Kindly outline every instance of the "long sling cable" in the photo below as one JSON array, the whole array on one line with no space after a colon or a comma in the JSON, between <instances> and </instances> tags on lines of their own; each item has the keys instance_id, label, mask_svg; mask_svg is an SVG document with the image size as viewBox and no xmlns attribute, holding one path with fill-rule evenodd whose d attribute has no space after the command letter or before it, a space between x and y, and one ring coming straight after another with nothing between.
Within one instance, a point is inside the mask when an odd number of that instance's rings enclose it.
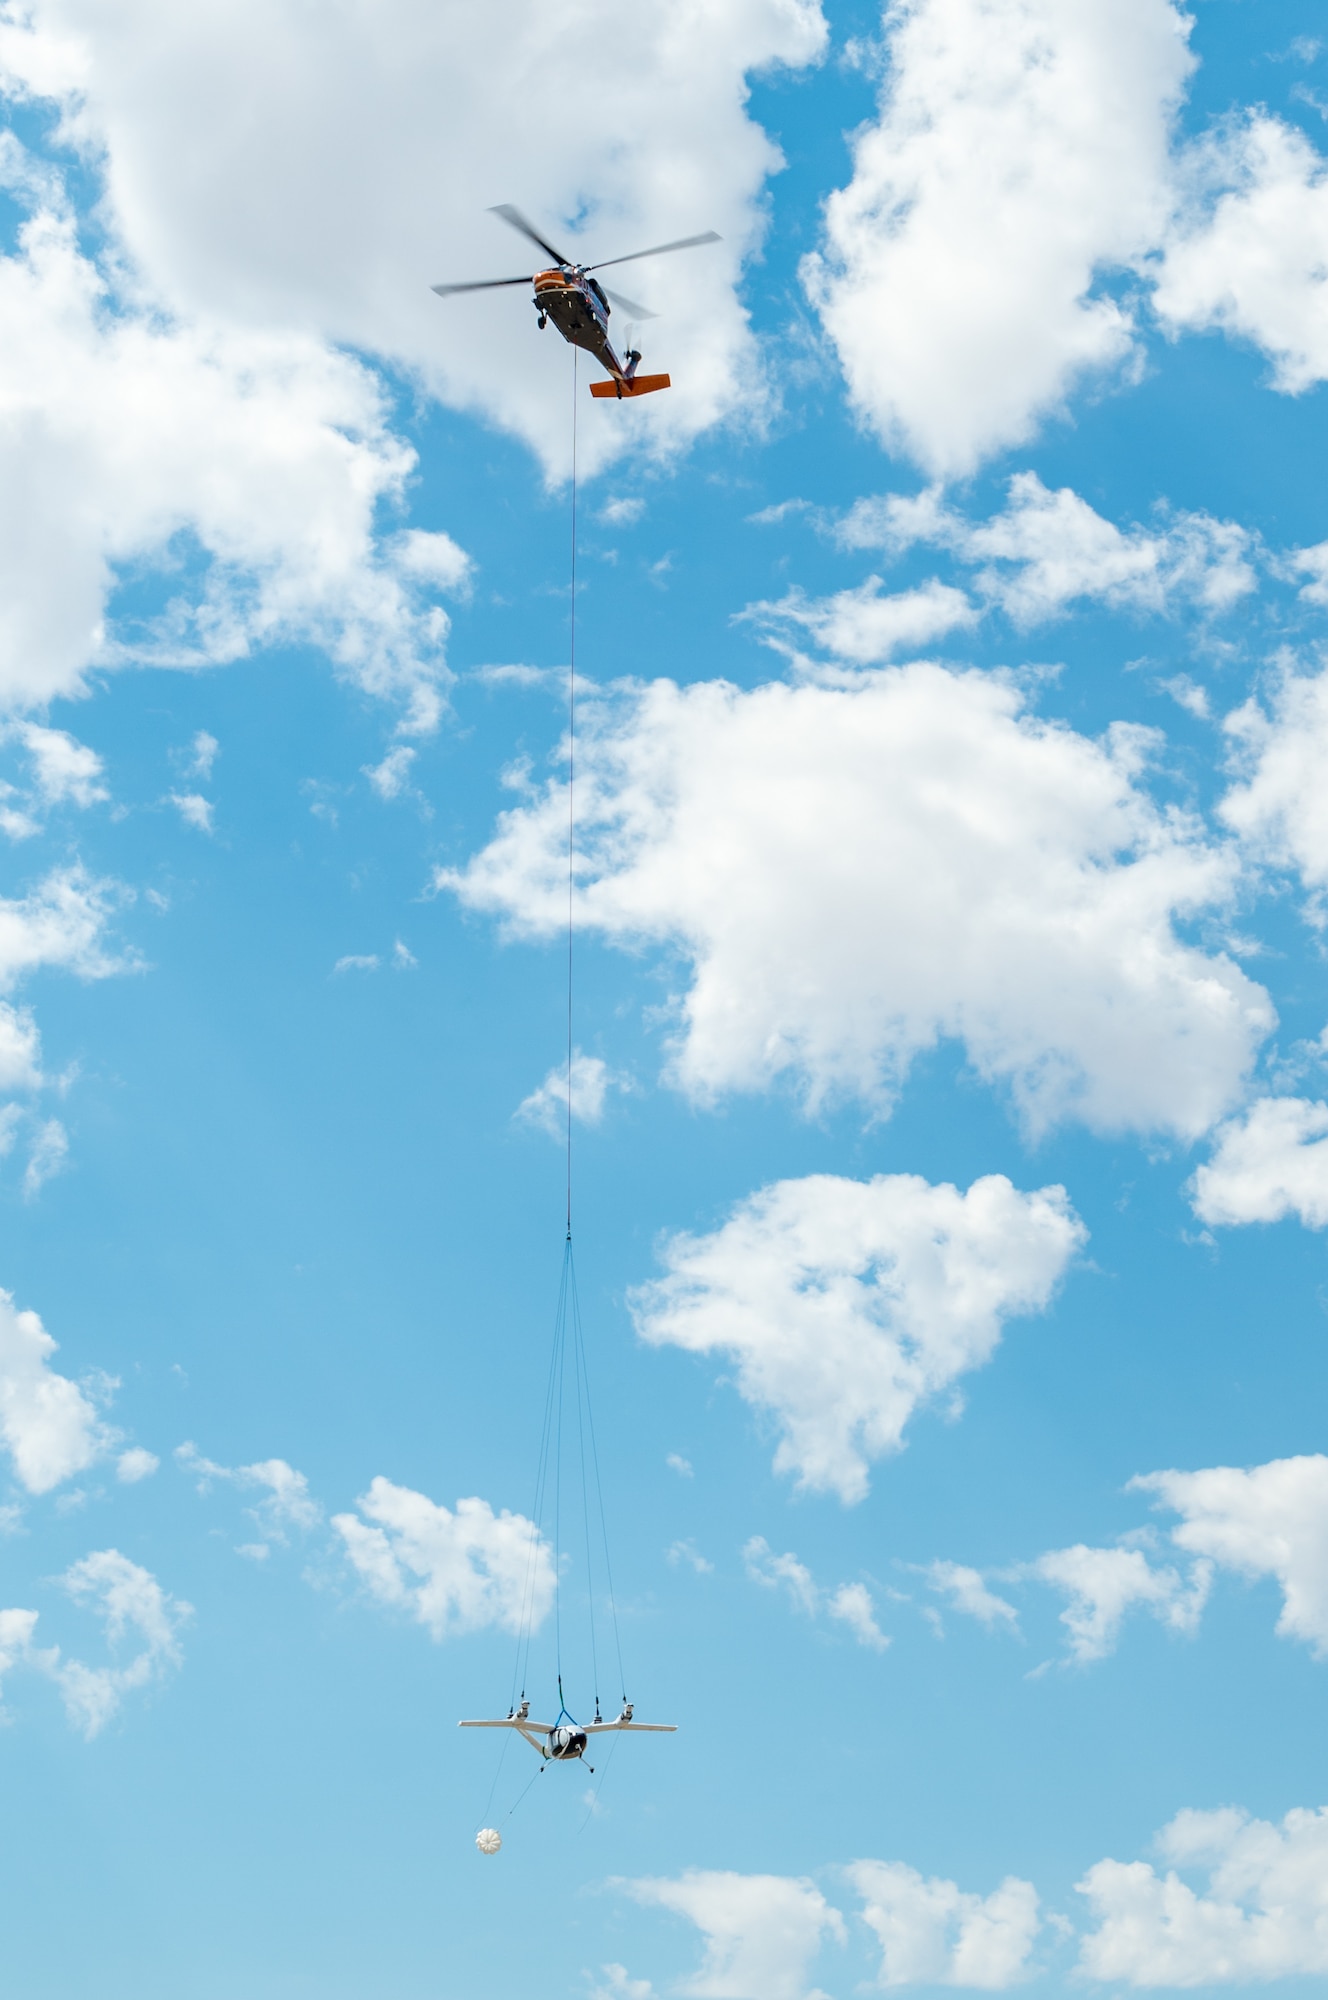
<instances>
[{"instance_id":1,"label":"long sling cable","mask_svg":"<svg viewBox=\"0 0 1328 2000\"><path fill-rule=\"evenodd\" d=\"M552 1606L554 1613L556 1667L561 1721L569 1715L563 1700L561 1575L562 1559L562 1453L565 1400L575 1394L580 1496L589 1607L589 1630L595 1720L601 1715L595 1607L595 1553L592 1534L590 1488L592 1476L599 1519L599 1539L623 1703L627 1699L586 1353L572 1249L574 1025L575 800L577 516L577 426L578 354L573 348L573 375L568 719L566 1128L565 1135L566 1185L565 1245L543 1412L534 1499L512 1683L512 1708L519 1685L522 1702L526 1699L532 1644L541 1609L542 1537L546 1515L552 1513ZM508 1818L529 1789L527 1784L508 1813ZM616 1739L608 1748L610 1762Z\"/></svg>"}]
</instances>

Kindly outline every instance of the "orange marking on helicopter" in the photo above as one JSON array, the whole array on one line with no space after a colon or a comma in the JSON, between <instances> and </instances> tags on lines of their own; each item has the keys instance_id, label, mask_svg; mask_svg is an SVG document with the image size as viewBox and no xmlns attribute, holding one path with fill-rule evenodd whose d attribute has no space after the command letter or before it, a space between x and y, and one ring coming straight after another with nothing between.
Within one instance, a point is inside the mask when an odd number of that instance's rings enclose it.
<instances>
[{"instance_id":1,"label":"orange marking on helicopter","mask_svg":"<svg viewBox=\"0 0 1328 2000\"><path fill-rule=\"evenodd\" d=\"M620 380L595 381L590 384L590 394L596 398L616 397L627 398L669 388L671 384L671 377L666 373Z\"/></svg>"}]
</instances>

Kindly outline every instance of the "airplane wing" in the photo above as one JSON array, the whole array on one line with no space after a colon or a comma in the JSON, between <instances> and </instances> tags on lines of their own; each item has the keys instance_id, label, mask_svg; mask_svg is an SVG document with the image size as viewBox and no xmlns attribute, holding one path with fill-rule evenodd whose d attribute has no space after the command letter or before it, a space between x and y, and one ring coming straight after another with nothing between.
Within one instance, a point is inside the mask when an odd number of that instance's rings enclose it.
<instances>
[{"instance_id":1,"label":"airplane wing","mask_svg":"<svg viewBox=\"0 0 1328 2000\"><path fill-rule=\"evenodd\" d=\"M599 1733L615 1731L629 1731L659 1733L676 1733L677 1725L655 1725L632 1722L614 1721L577 1725L586 1733Z\"/></svg>"},{"instance_id":2,"label":"airplane wing","mask_svg":"<svg viewBox=\"0 0 1328 2000\"><path fill-rule=\"evenodd\" d=\"M502 1719L468 1720L459 1721L458 1727L496 1727L517 1729L523 1733L532 1731L538 1734L548 1734L552 1726L526 1718L511 1717Z\"/></svg>"}]
</instances>

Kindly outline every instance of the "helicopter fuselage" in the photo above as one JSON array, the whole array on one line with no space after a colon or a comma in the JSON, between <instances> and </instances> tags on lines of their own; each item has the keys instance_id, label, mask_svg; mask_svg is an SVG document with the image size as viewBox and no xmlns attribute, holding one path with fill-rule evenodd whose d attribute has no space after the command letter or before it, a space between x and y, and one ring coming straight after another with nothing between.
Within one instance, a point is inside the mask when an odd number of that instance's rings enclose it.
<instances>
[{"instance_id":1,"label":"helicopter fuselage","mask_svg":"<svg viewBox=\"0 0 1328 2000\"><path fill-rule=\"evenodd\" d=\"M537 273L534 278L534 302L542 322L549 318L567 342L587 350L617 381L631 380L631 360L620 361L615 353L607 332L609 306L595 280L557 267Z\"/></svg>"}]
</instances>

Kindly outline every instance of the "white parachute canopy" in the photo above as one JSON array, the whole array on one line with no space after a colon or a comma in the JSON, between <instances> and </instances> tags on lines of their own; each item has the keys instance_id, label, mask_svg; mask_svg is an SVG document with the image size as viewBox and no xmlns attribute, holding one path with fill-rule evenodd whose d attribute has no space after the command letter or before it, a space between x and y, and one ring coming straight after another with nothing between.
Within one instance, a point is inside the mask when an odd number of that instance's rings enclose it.
<instances>
[{"instance_id":1,"label":"white parachute canopy","mask_svg":"<svg viewBox=\"0 0 1328 2000\"><path fill-rule=\"evenodd\" d=\"M476 1834L475 1843L480 1853L489 1856L497 1854L501 1849L502 1841L500 1833L495 1828L482 1828Z\"/></svg>"}]
</instances>

